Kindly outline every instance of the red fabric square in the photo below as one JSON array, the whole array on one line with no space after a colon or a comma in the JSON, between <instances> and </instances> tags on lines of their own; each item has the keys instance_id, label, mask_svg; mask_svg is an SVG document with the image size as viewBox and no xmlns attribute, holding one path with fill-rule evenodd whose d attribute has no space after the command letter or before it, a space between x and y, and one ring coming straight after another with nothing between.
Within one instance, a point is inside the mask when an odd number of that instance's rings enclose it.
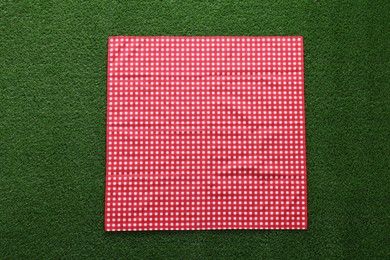
<instances>
[{"instance_id":1,"label":"red fabric square","mask_svg":"<svg viewBox=\"0 0 390 260\"><path fill-rule=\"evenodd\" d=\"M288 37L110 37L108 49L107 154L105 227L107 231L230 229L307 229L305 124L304 107L304 69L302 37Z\"/></svg>"}]
</instances>

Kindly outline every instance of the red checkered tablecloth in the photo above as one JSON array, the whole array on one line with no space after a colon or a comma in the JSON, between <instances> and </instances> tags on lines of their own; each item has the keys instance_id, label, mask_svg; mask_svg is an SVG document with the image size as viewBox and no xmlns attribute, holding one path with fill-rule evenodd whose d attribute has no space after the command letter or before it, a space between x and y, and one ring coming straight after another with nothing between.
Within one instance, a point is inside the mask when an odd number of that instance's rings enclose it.
<instances>
[{"instance_id":1,"label":"red checkered tablecloth","mask_svg":"<svg viewBox=\"0 0 390 260\"><path fill-rule=\"evenodd\" d=\"M108 93L107 108L107 156L106 181L105 231L231 229L307 229L306 161L305 132L303 38L298 36L286 37L118 37L109 37L107 84Z\"/></svg>"}]
</instances>

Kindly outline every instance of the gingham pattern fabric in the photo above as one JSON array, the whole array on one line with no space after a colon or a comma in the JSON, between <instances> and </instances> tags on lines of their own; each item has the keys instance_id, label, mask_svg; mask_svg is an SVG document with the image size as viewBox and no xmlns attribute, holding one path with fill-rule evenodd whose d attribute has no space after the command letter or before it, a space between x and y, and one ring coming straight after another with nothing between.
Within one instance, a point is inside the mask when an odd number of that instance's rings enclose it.
<instances>
[{"instance_id":1,"label":"gingham pattern fabric","mask_svg":"<svg viewBox=\"0 0 390 260\"><path fill-rule=\"evenodd\" d=\"M105 231L232 229L307 229L306 178L303 37L289 37L110 37L108 45L107 156L105 220Z\"/></svg>"}]
</instances>

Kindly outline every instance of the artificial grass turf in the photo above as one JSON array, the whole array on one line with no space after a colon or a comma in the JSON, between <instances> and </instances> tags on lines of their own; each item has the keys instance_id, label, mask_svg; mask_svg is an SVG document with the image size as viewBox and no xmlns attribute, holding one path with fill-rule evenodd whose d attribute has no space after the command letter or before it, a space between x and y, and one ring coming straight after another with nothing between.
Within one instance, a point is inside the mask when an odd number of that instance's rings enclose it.
<instances>
[{"instance_id":1,"label":"artificial grass turf","mask_svg":"<svg viewBox=\"0 0 390 260\"><path fill-rule=\"evenodd\" d=\"M0 103L0 172L1 176L0 217L0 258L159 258L337 258L384 258L389 256L389 245L386 239L389 219L389 186L387 178L389 170L389 71L388 30L390 1L317 1L127 1L122 3L105 1L0 1L0 64L1 68ZM309 219L309 231L216 231L109 233L103 231L105 163L105 120L107 41L109 35L303 35L305 45L305 88L306 110Z\"/></svg>"}]
</instances>

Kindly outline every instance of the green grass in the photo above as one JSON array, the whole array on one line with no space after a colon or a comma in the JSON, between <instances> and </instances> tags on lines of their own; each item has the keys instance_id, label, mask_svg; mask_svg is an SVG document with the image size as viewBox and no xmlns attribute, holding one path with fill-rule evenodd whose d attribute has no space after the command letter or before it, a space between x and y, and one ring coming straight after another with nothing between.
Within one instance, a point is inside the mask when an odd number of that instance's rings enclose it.
<instances>
[{"instance_id":1,"label":"green grass","mask_svg":"<svg viewBox=\"0 0 390 260\"><path fill-rule=\"evenodd\" d=\"M390 129L389 48L390 1L327 1L323 0L277 1L126 1L122 3L114 1L10 1L0 0L0 259L33 258L131 258L160 259L177 257L190 259L219 258L350 258L389 258L388 236L390 219L389 202ZM309 231L238 231L138 232L104 233L103 225L105 168L105 123L107 39L111 35L303 35L305 44L305 94L306 98Z\"/></svg>"}]
</instances>

